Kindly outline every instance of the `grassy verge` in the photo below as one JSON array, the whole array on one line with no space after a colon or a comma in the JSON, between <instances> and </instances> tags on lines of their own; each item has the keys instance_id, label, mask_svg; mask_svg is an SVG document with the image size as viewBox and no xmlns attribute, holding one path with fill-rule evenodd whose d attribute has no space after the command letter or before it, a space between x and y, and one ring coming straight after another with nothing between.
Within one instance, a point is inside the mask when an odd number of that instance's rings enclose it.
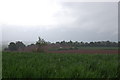
<instances>
[{"instance_id":1,"label":"grassy verge","mask_svg":"<svg viewBox=\"0 0 120 80\"><path fill-rule=\"evenodd\" d=\"M46 53L17 53L7 52L3 52L3 78L116 78L117 76L118 56L117 54L64 54Z\"/></svg>"}]
</instances>

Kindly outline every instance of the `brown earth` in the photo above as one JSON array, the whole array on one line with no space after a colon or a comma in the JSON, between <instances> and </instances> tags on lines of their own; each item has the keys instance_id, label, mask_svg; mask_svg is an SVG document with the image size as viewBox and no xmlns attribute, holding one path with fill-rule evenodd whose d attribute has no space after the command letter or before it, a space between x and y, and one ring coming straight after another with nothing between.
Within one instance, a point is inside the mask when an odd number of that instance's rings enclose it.
<instances>
[{"instance_id":1,"label":"brown earth","mask_svg":"<svg viewBox=\"0 0 120 80\"><path fill-rule=\"evenodd\" d=\"M58 51L46 51L49 53L82 53L91 54L95 53L102 54L118 54L118 50L60 50ZM119 52L120 52L120 51L119 50Z\"/></svg>"}]
</instances>

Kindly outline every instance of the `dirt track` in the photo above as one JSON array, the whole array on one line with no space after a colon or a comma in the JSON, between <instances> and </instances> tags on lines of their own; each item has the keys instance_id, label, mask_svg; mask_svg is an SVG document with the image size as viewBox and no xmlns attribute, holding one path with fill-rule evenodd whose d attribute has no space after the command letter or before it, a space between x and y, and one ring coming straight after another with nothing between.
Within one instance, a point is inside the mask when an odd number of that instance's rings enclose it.
<instances>
[{"instance_id":1,"label":"dirt track","mask_svg":"<svg viewBox=\"0 0 120 80\"><path fill-rule=\"evenodd\" d=\"M118 50L60 50L58 51L47 51L50 53L84 53L91 54L95 53L104 54L118 54ZM120 51L119 50L119 52L120 52Z\"/></svg>"}]
</instances>

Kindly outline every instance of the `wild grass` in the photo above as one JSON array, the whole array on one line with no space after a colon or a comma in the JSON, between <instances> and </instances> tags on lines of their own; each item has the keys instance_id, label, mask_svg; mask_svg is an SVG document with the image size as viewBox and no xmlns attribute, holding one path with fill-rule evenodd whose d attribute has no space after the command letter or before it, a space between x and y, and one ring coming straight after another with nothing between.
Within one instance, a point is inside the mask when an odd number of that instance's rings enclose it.
<instances>
[{"instance_id":1,"label":"wild grass","mask_svg":"<svg viewBox=\"0 0 120 80\"><path fill-rule=\"evenodd\" d=\"M2 76L4 78L114 78L118 77L118 71L117 73L118 63L118 55L116 54L65 54L45 53L21 53L3 52L2 55L3 55L2 57L3 61L2 70L3 71Z\"/></svg>"}]
</instances>

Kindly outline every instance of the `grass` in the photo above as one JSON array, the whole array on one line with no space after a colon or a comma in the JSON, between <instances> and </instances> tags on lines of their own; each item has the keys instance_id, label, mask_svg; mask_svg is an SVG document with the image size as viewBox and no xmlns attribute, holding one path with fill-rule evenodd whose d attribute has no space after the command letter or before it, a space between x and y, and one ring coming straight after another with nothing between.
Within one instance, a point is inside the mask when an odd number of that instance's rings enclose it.
<instances>
[{"instance_id":1,"label":"grass","mask_svg":"<svg viewBox=\"0 0 120 80\"><path fill-rule=\"evenodd\" d=\"M64 54L46 53L17 53L7 52L3 52L3 58L2 56L3 62L3 75L2 73L3 78L114 78L118 77L117 69L118 63L118 55L116 54Z\"/></svg>"},{"instance_id":2,"label":"grass","mask_svg":"<svg viewBox=\"0 0 120 80\"><path fill-rule=\"evenodd\" d=\"M101 50L118 50L120 48L116 47L76 47L72 49L82 50L81 49L94 50L98 49ZM51 50L71 50L71 48L62 48L62 49L55 47L57 48L48 49Z\"/></svg>"},{"instance_id":3,"label":"grass","mask_svg":"<svg viewBox=\"0 0 120 80\"><path fill-rule=\"evenodd\" d=\"M79 49L94 49L107 50L118 50L118 47L79 47Z\"/></svg>"}]
</instances>

